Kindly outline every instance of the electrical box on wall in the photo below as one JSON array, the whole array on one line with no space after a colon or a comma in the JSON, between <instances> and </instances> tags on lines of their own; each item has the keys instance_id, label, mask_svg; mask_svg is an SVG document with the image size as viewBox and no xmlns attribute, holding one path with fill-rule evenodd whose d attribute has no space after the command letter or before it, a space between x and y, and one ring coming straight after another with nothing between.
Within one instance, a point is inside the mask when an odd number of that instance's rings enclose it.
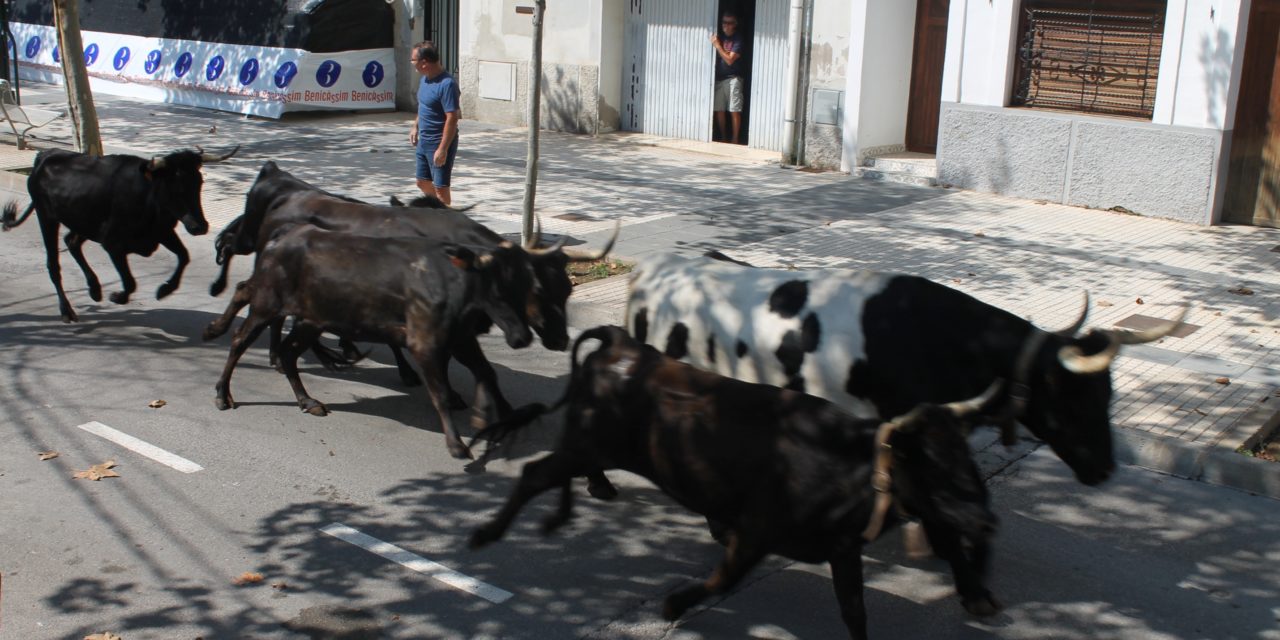
<instances>
[{"instance_id":1,"label":"electrical box on wall","mask_svg":"<svg viewBox=\"0 0 1280 640\"><path fill-rule=\"evenodd\" d=\"M842 120L843 98L845 91L825 89L814 89L812 93L811 105L812 113L812 122L817 124L834 125L840 125Z\"/></svg>"},{"instance_id":2,"label":"electrical box on wall","mask_svg":"<svg viewBox=\"0 0 1280 640\"><path fill-rule=\"evenodd\" d=\"M516 84L516 65L511 63L484 61L478 61L478 94L480 98L495 100L511 101L515 100Z\"/></svg>"}]
</instances>

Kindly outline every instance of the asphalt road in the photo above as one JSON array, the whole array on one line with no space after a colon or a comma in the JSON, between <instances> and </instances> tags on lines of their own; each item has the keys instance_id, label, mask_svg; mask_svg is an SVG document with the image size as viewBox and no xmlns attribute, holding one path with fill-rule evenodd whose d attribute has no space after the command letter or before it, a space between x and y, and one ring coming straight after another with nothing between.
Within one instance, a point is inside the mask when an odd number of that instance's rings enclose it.
<instances>
[{"instance_id":1,"label":"asphalt road","mask_svg":"<svg viewBox=\"0 0 1280 640\"><path fill-rule=\"evenodd\" d=\"M308 362L303 371L309 390L334 411L323 419L298 412L285 379L267 366L263 349L250 350L232 382L239 409L222 413L213 405L213 386L226 357L228 338L204 344L198 334L226 303L205 293L214 273L210 237L185 239L194 257L181 290L162 302L152 297L175 263L167 253L133 260L140 291L127 306L90 302L77 267L63 254L64 281L82 322L60 323L36 226L31 221L0 240L0 566L0 639L78 638L107 630L130 640L145 638L563 638L844 638L827 568L770 559L736 591L670 625L658 616L665 593L708 574L721 552L696 518L635 477L613 473L624 495L612 504L581 498L576 521L556 536L542 539L535 529L551 500L532 504L505 541L477 553L465 550L466 535L501 504L523 460L549 448L558 426L549 421L518 445L525 458L491 463L484 473L468 473L445 452L439 426L422 389L403 389L384 349L354 371L333 375ZM1041 448L1021 458L993 451L983 456L1001 521L991 586L1008 608L993 620L977 621L964 614L941 562L907 560L892 537L867 548L868 608L873 638L1257 638L1280 639L1280 509L1276 501L1128 467L1100 490L1075 485L1062 464ZM568 367L566 356L537 347L512 352L496 335L483 342L513 403L549 399L560 393ZM80 427L95 421L201 467L186 473ZM120 476L95 482L71 476L110 458ZM118 283L103 252L85 248L109 293ZM455 367L459 390L470 395L469 375ZM246 571L263 575L262 582L236 585ZM251 260L239 260L233 275L245 276ZM60 456L41 462L37 453L53 450Z\"/></svg>"}]
</instances>

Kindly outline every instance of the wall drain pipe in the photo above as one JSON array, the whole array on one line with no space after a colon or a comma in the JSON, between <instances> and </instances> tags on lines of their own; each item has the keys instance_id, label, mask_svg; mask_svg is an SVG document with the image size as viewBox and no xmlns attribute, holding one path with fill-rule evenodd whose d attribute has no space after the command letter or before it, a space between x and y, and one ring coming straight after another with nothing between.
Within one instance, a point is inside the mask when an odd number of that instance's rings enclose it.
<instances>
[{"instance_id":1,"label":"wall drain pipe","mask_svg":"<svg viewBox=\"0 0 1280 640\"><path fill-rule=\"evenodd\" d=\"M799 98L800 69L802 38L806 0L790 0L788 27L788 43L787 66L785 78L784 117L782 160L784 165L797 165L796 150L796 127Z\"/></svg>"}]
</instances>

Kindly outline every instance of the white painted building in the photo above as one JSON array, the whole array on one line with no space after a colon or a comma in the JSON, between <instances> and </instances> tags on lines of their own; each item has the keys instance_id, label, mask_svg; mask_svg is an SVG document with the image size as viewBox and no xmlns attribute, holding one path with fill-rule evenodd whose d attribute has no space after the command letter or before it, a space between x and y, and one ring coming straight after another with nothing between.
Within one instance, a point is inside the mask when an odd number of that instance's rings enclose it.
<instances>
[{"instance_id":1,"label":"white painted building","mask_svg":"<svg viewBox=\"0 0 1280 640\"><path fill-rule=\"evenodd\" d=\"M1229 221L1276 226L1275 194L1280 194L1280 175L1265 158L1270 147L1280 159L1280 124L1271 128L1269 112L1280 0L548 0L543 51L543 127L586 134L625 130L703 141L712 141L711 91L714 56L709 38L723 10L734 10L748 38L750 76L744 129L749 147L779 151L781 161L851 171L875 157L902 150L936 154L938 181L958 187L1208 224ZM465 117L515 125L526 124L532 25L529 0L421 0L425 29L455 53Z\"/></svg>"}]
</instances>

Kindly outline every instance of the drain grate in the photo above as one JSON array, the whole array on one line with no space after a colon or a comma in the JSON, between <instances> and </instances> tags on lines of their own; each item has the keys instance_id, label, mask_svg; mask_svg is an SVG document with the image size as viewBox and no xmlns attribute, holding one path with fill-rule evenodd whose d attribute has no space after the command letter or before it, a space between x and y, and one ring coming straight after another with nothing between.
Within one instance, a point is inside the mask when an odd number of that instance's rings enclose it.
<instances>
[{"instance_id":1,"label":"drain grate","mask_svg":"<svg viewBox=\"0 0 1280 640\"><path fill-rule=\"evenodd\" d=\"M1168 319L1152 317L1139 314L1133 314L1115 323L1115 327L1141 331L1148 330L1163 325ZM1183 338L1202 328L1201 326L1183 322L1171 333L1169 337Z\"/></svg>"}]
</instances>

